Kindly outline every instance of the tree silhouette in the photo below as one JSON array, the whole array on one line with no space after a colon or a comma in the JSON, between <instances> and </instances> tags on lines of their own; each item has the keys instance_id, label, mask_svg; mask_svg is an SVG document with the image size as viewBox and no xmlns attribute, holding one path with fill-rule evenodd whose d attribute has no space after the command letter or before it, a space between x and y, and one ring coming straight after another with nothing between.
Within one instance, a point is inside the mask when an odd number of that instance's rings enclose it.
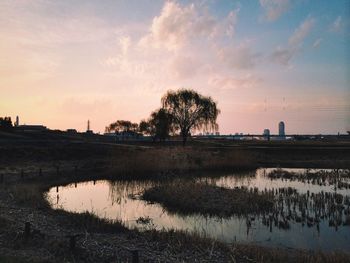
<instances>
[{"instance_id":1,"label":"tree silhouette","mask_svg":"<svg viewBox=\"0 0 350 263\"><path fill-rule=\"evenodd\" d=\"M161 108L153 112L152 113L150 117L147 121L143 120L140 122L139 127L139 131L145 134L152 136L153 140L159 139L160 141L164 140L168 138L172 128L172 117L165 109Z\"/></svg>"},{"instance_id":2,"label":"tree silhouette","mask_svg":"<svg viewBox=\"0 0 350 263\"><path fill-rule=\"evenodd\" d=\"M152 128L149 121L143 120L142 119L139 125L139 132L145 135L147 135L154 136L155 132Z\"/></svg>"},{"instance_id":3,"label":"tree silhouette","mask_svg":"<svg viewBox=\"0 0 350 263\"><path fill-rule=\"evenodd\" d=\"M138 125L137 123L133 123L129 121L125 120L117 120L116 122L112 123L107 127L105 129L106 132L125 133L129 132L136 133L138 130Z\"/></svg>"},{"instance_id":4,"label":"tree silhouette","mask_svg":"<svg viewBox=\"0 0 350 263\"><path fill-rule=\"evenodd\" d=\"M0 130L3 130L8 131L12 129L13 127L11 117L0 117Z\"/></svg>"},{"instance_id":5,"label":"tree silhouette","mask_svg":"<svg viewBox=\"0 0 350 263\"><path fill-rule=\"evenodd\" d=\"M220 112L216 104L211 97L206 97L200 94L193 90L187 89L181 89L177 91L169 91L163 96L162 101L163 107L172 117L173 129L179 130L183 141L184 146L191 131L202 128L207 129L212 129L217 130L218 126L216 122L217 117Z\"/></svg>"}]
</instances>

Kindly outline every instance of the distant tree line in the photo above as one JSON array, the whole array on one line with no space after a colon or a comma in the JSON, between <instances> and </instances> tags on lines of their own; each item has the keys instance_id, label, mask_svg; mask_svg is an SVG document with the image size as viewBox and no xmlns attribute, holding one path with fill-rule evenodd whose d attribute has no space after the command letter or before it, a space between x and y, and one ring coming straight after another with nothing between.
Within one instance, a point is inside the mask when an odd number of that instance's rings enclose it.
<instances>
[{"instance_id":1,"label":"distant tree line","mask_svg":"<svg viewBox=\"0 0 350 263\"><path fill-rule=\"evenodd\" d=\"M162 107L154 111L147 120L143 120L138 124L123 120L118 120L106 127L106 132L114 132L118 134L136 134L138 133L151 136L154 142L155 140L164 141L172 135L180 135L184 145L193 131L201 129L208 130L217 130L218 126L216 122L218 114L221 112L217 107L217 103L210 97L206 97L190 89L181 89L176 91L169 91L161 98Z\"/></svg>"},{"instance_id":2,"label":"distant tree line","mask_svg":"<svg viewBox=\"0 0 350 263\"><path fill-rule=\"evenodd\" d=\"M125 120L117 120L116 122L112 123L107 127L105 128L106 132L114 132L118 134L129 132L138 132L139 127L137 123L133 123L129 121Z\"/></svg>"},{"instance_id":3,"label":"distant tree line","mask_svg":"<svg viewBox=\"0 0 350 263\"><path fill-rule=\"evenodd\" d=\"M13 127L13 126L12 122L11 117L0 117L0 130L6 131L10 131Z\"/></svg>"}]
</instances>

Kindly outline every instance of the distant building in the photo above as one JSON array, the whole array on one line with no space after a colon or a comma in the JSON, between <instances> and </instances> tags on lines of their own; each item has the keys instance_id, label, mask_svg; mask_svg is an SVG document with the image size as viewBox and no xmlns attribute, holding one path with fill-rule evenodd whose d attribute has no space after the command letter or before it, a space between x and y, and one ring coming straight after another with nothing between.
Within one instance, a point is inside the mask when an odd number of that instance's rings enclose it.
<instances>
[{"instance_id":1,"label":"distant building","mask_svg":"<svg viewBox=\"0 0 350 263\"><path fill-rule=\"evenodd\" d=\"M116 141L136 140L144 140L144 136L140 133L139 133L132 131L124 131L122 132L116 132L104 133L104 136L113 137L114 137Z\"/></svg>"},{"instance_id":2,"label":"distant building","mask_svg":"<svg viewBox=\"0 0 350 263\"><path fill-rule=\"evenodd\" d=\"M19 125L15 128L18 130L24 132L42 132L47 130L47 127L42 125Z\"/></svg>"},{"instance_id":3,"label":"distant building","mask_svg":"<svg viewBox=\"0 0 350 263\"><path fill-rule=\"evenodd\" d=\"M279 130L279 137L284 138L285 136L285 125L283 121L282 121L278 123L280 124L278 126Z\"/></svg>"},{"instance_id":4,"label":"distant building","mask_svg":"<svg viewBox=\"0 0 350 263\"><path fill-rule=\"evenodd\" d=\"M264 129L263 134L264 137L268 140L270 140L270 130L268 129Z\"/></svg>"}]
</instances>

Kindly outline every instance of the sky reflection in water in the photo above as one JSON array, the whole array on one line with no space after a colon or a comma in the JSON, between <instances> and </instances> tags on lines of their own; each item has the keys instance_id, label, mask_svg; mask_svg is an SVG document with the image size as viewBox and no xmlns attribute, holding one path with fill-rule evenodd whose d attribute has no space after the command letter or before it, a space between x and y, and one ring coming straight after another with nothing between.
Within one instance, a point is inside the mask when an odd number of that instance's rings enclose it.
<instances>
[{"instance_id":1,"label":"sky reflection in water","mask_svg":"<svg viewBox=\"0 0 350 263\"><path fill-rule=\"evenodd\" d=\"M146 189L158 183L153 181L120 181L112 182L104 180L88 182L68 185L64 187L59 187L57 194L55 186L48 193L48 197L53 207L76 212L90 211L101 217L122 220L127 227L166 229L179 229L193 231L227 242L237 241L254 243L266 246L281 246L285 247L330 250L338 249L345 250L350 249L350 226L339 226L337 230L333 227L329 227L328 220L321 220L318 231L316 225L311 227L303 226L299 223L290 222L290 229L286 230L274 227L270 233L270 228L262 223L261 217L256 217L248 231L245 217L241 218L234 216L230 218L207 217L200 215L181 215L168 212L160 204L150 204L137 198ZM271 180L265 176L272 169L259 169L254 172L247 172L243 174L226 174L220 177L202 177L196 180L213 183L219 186L230 188L243 186L256 187L260 190L266 190L288 187L296 188L300 194L310 193L317 193L321 191L335 193L334 186L321 186L295 181L288 181L279 179ZM337 193L350 197L350 189L336 189ZM148 224L143 224L137 221L140 217L152 219ZM305 169L289 169L302 172Z\"/></svg>"}]
</instances>

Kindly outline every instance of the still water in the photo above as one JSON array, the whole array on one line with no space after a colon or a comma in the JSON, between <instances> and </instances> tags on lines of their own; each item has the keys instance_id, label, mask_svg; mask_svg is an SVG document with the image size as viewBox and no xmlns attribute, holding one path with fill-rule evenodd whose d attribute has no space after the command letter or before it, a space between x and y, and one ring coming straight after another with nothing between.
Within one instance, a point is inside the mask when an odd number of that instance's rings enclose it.
<instances>
[{"instance_id":1,"label":"still water","mask_svg":"<svg viewBox=\"0 0 350 263\"><path fill-rule=\"evenodd\" d=\"M186 215L169 212L159 204L147 202L139 199L144 190L163 182L149 181L115 181L100 180L50 188L47 196L53 208L76 212L90 211L102 218L121 220L128 228L137 228L141 230L153 228L158 229L176 229L194 232L226 242L232 242L237 241L245 243L252 243L267 246L314 249L329 250L350 250L350 225L346 225L343 221L335 225L330 223L331 218L322 218L314 224L304 224L290 220L288 229L277 227L279 225L267 226L263 215L255 215L249 216L249 227L246 217L233 216L228 218L211 217L198 214ZM314 196L320 193L341 194L346 201L340 204L344 207L344 214L336 214L337 218L345 219L349 210L350 189L339 189L332 185L326 184L320 185L296 180L292 181L281 179L271 179L266 175L274 170L262 168L252 172L233 174L225 174L221 176L208 176L197 178L197 182L204 182L227 188L231 188L245 186L251 188L257 188L261 191L273 190L289 187L296 189L298 196ZM315 211L315 204L310 201L307 212L307 217L311 217ZM306 169L285 169L289 171L304 173ZM349 177L344 181L349 182Z\"/></svg>"}]
</instances>

